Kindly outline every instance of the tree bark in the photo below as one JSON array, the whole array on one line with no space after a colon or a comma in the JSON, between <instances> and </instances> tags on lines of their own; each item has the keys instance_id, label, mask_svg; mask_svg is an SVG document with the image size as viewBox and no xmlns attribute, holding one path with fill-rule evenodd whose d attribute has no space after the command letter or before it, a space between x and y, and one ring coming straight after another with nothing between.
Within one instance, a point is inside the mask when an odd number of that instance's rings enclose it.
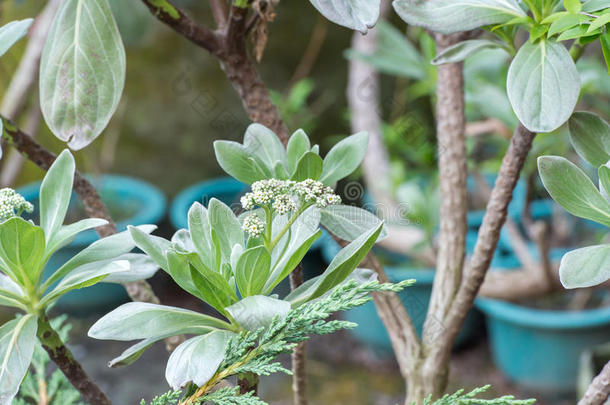
<instances>
[{"instance_id":1,"label":"tree bark","mask_svg":"<svg viewBox=\"0 0 610 405\"><path fill-rule=\"evenodd\" d=\"M269 93L256 68L255 63L247 50L247 41L248 27L246 22L248 9L233 6L229 18L229 23L226 30L219 34L218 40L221 44L220 49L214 53L219 60L222 69L238 94L249 117L254 122L261 123L276 133L276 134L285 145L288 140L288 131L276 107L271 100Z\"/></svg>"},{"instance_id":2,"label":"tree bark","mask_svg":"<svg viewBox=\"0 0 610 405\"><path fill-rule=\"evenodd\" d=\"M439 319L437 325L439 333L434 334L434 338L429 340L430 344L425 347L426 357L421 370L424 392L435 395L439 395L441 390L445 389L446 376L439 374L447 370L452 346L459 332L468 313L472 307L477 294L488 270L499 239L501 229L506 219L507 209L512 197L512 193L518 180L526 158L531 148L535 134L520 125L515 132L503 161L495 184L491 194L472 258L464 274L457 293L452 301L444 318Z\"/></svg>"},{"instance_id":3,"label":"tree bark","mask_svg":"<svg viewBox=\"0 0 610 405\"><path fill-rule=\"evenodd\" d=\"M610 400L610 362L608 362L598 376L597 375L586 391L582 399L578 403L577 405L604 405L609 398Z\"/></svg>"},{"instance_id":4,"label":"tree bark","mask_svg":"<svg viewBox=\"0 0 610 405\"><path fill-rule=\"evenodd\" d=\"M48 354L51 359L63 373L70 382L80 393L84 400L93 405L113 405L108 398L102 391L88 376L80 364L74 358L72 354L62 341L56 331L52 328L46 315L41 315L38 319L38 328L37 335L44 349Z\"/></svg>"},{"instance_id":5,"label":"tree bark","mask_svg":"<svg viewBox=\"0 0 610 405\"><path fill-rule=\"evenodd\" d=\"M467 163L465 139L465 115L463 63L453 63L438 66L437 103L437 128L438 160L440 191L440 229L436 271L423 340L425 346L432 345L435 339L434 334L429 333L439 319L444 319L452 301L459 288L465 256L467 225L466 221L468 201L466 182L467 178ZM440 51L462 40L464 33L450 35L436 35L436 43Z\"/></svg>"}]
</instances>

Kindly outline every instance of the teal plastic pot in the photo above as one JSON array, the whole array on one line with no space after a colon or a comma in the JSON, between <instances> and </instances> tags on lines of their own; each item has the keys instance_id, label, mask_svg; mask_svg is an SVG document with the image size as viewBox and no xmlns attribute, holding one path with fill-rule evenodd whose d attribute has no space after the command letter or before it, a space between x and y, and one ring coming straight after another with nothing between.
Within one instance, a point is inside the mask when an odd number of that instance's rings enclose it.
<instances>
[{"instance_id":1,"label":"teal plastic pot","mask_svg":"<svg viewBox=\"0 0 610 405\"><path fill-rule=\"evenodd\" d=\"M518 180L517 184L514 189L511 202L508 207L508 216L519 223L525 206L527 190L526 183L522 180ZM478 230L482 223L485 214L485 210L473 210L468 212L467 220L469 228L473 230ZM478 185L474 177L470 176L467 180L467 188L471 193L477 189ZM483 177L491 189L494 185L497 178L497 174L485 174Z\"/></svg>"},{"instance_id":2,"label":"teal plastic pot","mask_svg":"<svg viewBox=\"0 0 610 405\"><path fill-rule=\"evenodd\" d=\"M575 392L580 357L587 349L610 341L610 307L576 312L572 311L557 311L534 309L503 301L479 298L476 302L476 306L485 313L490 337L492 352L495 364L509 379L525 387L542 392L569 394Z\"/></svg>"},{"instance_id":3,"label":"teal plastic pot","mask_svg":"<svg viewBox=\"0 0 610 405\"><path fill-rule=\"evenodd\" d=\"M249 191L249 186L230 177L223 177L202 182L189 187L178 194L172 203L170 209L170 219L172 224L176 230L188 228L188 211L194 202L199 202L206 206L212 198L216 198L229 206L236 212L241 212L242 210L240 199L245 193ZM322 245L319 238L312 246L303 261L304 278L308 279L318 275L323 271L323 264L318 249Z\"/></svg>"},{"instance_id":4,"label":"teal plastic pot","mask_svg":"<svg viewBox=\"0 0 610 405\"><path fill-rule=\"evenodd\" d=\"M193 203L198 202L206 206L212 198L216 198L233 209L236 212L241 211L241 207L240 198L249 190L249 186L230 177L222 177L195 184L185 189L178 194L173 201L170 208L170 219L172 224L176 230L188 228L188 212Z\"/></svg>"},{"instance_id":5,"label":"teal plastic pot","mask_svg":"<svg viewBox=\"0 0 610 405\"><path fill-rule=\"evenodd\" d=\"M430 300L435 273L434 269L412 267L406 266L383 266L391 282L398 282L410 279L416 279L416 283L400 292L399 295L419 335L421 335ZM359 326L349 331L358 341L383 355L391 354L392 350L391 342L385 327L378 314L373 301L364 305L347 311L343 315L344 319L355 323ZM461 347L472 341L475 336L482 333L483 326L481 314L474 310L469 312L462 328L456 339L455 348ZM323 237L322 254L325 260L330 263L340 249L339 245L326 233ZM385 259L396 260L398 255L383 250L376 248L376 253ZM437 331L441 334L443 326L439 323Z\"/></svg>"},{"instance_id":6,"label":"teal plastic pot","mask_svg":"<svg viewBox=\"0 0 610 405\"><path fill-rule=\"evenodd\" d=\"M118 218L117 227L119 231L123 231L129 225L158 224L164 217L167 205L166 199L161 191L149 183L130 177L115 175L106 175L99 177L91 177L90 179L99 192L104 202L108 207L114 219ZM57 304L60 309L71 313L101 313L129 300L128 296L123 286L109 283L101 283L94 286L70 292L61 298ZM76 254L99 238L95 230L88 230L78 235L71 244L56 252L49 261L45 269L45 278L51 274ZM25 186L17 190L21 194L37 208L39 195L40 181ZM80 203L77 197L73 195L69 206L68 217L78 215L74 212L79 209ZM39 213L35 211L30 217L36 221ZM75 217L71 222L82 218Z\"/></svg>"}]
</instances>

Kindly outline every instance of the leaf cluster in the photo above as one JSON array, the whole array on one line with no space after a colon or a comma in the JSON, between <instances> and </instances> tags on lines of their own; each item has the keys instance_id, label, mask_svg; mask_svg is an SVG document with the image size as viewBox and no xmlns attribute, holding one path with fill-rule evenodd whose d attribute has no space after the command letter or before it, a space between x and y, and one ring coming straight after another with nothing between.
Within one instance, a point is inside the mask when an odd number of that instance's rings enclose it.
<instances>
[{"instance_id":1,"label":"leaf cluster","mask_svg":"<svg viewBox=\"0 0 610 405\"><path fill-rule=\"evenodd\" d=\"M542 156L538 158L538 169L544 186L554 200L570 213L578 217L594 221L610 228L610 125L600 117L592 113L584 112L576 112L569 121L571 143L580 157L598 170L598 187L584 171L565 158L558 156ZM579 288L590 287L603 283L610 278L610 244L606 243L577 249L567 253L562 258L559 271L562 284L567 288Z\"/></svg>"}]
</instances>

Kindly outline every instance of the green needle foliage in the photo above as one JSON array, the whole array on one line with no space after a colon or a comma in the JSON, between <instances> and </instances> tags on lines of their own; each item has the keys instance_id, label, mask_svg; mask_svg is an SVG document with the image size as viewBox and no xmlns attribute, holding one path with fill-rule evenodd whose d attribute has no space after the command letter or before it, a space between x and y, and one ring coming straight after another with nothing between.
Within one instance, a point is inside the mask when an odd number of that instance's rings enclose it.
<instances>
[{"instance_id":1,"label":"green needle foliage","mask_svg":"<svg viewBox=\"0 0 610 405\"><path fill-rule=\"evenodd\" d=\"M494 399L481 399L476 397L488 390L490 386L488 385L483 387L477 388L468 393L464 394L464 390L460 390L451 395L447 394L438 400L433 402L429 397L422 405L527 405L535 403L535 399L519 400L515 399L512 395Z\"/></svg>"},{"instance_id":2,"label":"green needle foliage","mask_svg":"<svg viewBox=\"0 0 610 405\"><path fill-rule=\"evenodd\" d=\"M395 284L380 284L376 281L359 283L355 280L349 280L322 297L293 309L283 318L276 317L267 328L260 328L255 331L246 331L232 336L226 347L224 360L209 381L189 396L186 403L198 403L209 402L219 405L257 405L265 403L251 393L239 395L238 390L234 388L223 388L215 390L220 382L231 376L249 373L259 376L280 372L290 374L289 370L284 369L276 359L281 354L290 353L298 343L307 340L310 336L329 334L339 330L353 328L358 325L351 322L327 319L334 313L351 309L364 304L371 299L370 293L384 291L398 292L408 286L413 284L415 280L408 280ZM179 391L171 391L153 400L149 405L170 405L179 402Z\"/></svg>"}]
</instances>

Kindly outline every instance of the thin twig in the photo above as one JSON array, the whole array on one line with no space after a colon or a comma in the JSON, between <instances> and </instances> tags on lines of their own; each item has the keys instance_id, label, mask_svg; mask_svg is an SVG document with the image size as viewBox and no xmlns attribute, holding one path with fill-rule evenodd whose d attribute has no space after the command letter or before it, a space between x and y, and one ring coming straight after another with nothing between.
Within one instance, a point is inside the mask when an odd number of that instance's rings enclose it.
<instances>
[{"instance_id":1,"label":"thin twig","mask_svg":"<svg viewBox=\"0 0 610 405\"><path fill-rule=\"evenodd\" d=\"M80 364L75 359L71 352L65 345L57 333L52 327L46 315L42 315L38 317L38 328L37 335L42 346L48 354L51 359L63 373L70 382L80 393L87 402L92 405L113 405L104 393L88 376Z\"/></svg>"}]
</instances>

